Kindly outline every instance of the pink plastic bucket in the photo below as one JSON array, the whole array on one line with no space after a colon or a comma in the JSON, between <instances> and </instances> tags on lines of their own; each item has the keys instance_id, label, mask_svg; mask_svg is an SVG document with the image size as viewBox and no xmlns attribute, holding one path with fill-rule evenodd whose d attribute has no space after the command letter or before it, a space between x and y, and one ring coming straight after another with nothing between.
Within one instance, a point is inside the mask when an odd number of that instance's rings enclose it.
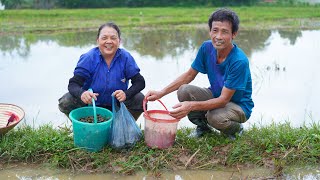
<instances>
[{"instance_id":1,"label":"pink plastic bucket","mask_svg":"<svg viewBox=\"0 0 320 180\"><path fill-rule=\"evenodd\" d=\"M174 144L176 135L177 127L177 125L180 119L177 119L169 115L169 112L164 104L159 100L158 101L162 104L165 109L166 110L148 110L147 112L146 107L147 99L144 99L143 103L144 113L143 115L145 119L145 126L144 131L145 143L150 147L162 149L168 148L172 146Z\"/></svg>"}]
</instances>

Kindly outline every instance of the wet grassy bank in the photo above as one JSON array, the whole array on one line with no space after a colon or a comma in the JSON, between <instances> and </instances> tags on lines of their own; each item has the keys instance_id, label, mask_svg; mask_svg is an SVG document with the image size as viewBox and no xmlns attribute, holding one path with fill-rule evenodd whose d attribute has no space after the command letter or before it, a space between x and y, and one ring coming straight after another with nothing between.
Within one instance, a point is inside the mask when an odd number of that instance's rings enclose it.
<instances>
[{"instance_id":1,"label":"wet grassy bank","mask_svg":"<svg viewBox=\"0 0 320 180\"><path fill-rule=\"evenodd\" d=\"M176 141L173 147L162 150L150 148L144 144L144 138L133 148L129 150L117 151L106 145L102 152L93 153L87 152L74 146L73 141L73 137L69 128L65 128L55 129L50 126L44 126L37 129L26 126L14 129L2 137L0 143L0 162L2 165L7 164L22 163L35 164L48 164L53 167L68 169L74 172L95 172L104 173L108 172L117 173L128 175L139 171L143 171L151 173L156 176L161 176L161 171L171 171L185 169L214 169L226 167L235 167L240 169L244 168L263 167L270 168L274 173L274 177L282 175L286 170L286 166L299 165L315 165L320 163L320 128L319 124L314 124L310 126L304 126L296 128L291 127L289 123L283 124L274 124L264 127L252 127L246 130L242 136L233 141L215 132L198 139L187 137L191 129L179 129L177 133Z\"/></svg>"},{"instance_id":2,"label":"wet grassy bank","mask_svg":"<svg viewBox=\"0 0 320 180\"><path fill-rule=\"evenodd\" d=\"M208 16L218 7L196 7L188 8L169 7L165 8L120 8L98 9L78 9L74 10L66 9L40 10L6 10L0 11L0 34L42 33L68 32L83 31L96 31L99 25L108 21L114 21L124 30L130 30L134 29L138 30L154 28L159 29L185 28L196 27L206 27ZM241 22L240 25L242 29L269 29L278 28L320 29L320 6L286 7L267 7L257 6L255 7L233 7L231 8L239 14Z\"/></svg>"}]
</instances>

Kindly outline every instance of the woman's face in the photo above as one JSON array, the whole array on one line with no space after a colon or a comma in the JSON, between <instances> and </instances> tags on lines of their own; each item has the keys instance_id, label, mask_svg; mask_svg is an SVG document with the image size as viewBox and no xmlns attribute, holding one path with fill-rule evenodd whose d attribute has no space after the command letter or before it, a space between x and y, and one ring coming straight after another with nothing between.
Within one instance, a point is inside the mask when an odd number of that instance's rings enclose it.
<instances>
[{"instance_id":1,"label":"woman's face","mask_svg":"<svg viewBox=\"0 0 320 180\"><path fill-rule=\"evenodd\" d=\"M116 52L119 47L120 43L120 39L117 32L114 28L106 26L100 32L100 34L97 40L98 46L103 57L108 58L113 58Z\"/></svg>"}]
</instances>

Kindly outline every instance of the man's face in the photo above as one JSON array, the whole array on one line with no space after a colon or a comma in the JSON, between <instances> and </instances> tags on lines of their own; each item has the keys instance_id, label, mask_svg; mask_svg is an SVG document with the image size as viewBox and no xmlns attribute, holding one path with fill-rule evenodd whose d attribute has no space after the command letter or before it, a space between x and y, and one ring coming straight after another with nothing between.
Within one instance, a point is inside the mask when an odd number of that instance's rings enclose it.
<instances>
[{"instance_id":1,"label":"man's face","mask_svg":"<svg viewBox=\"0 0 320 180\"><path fill-rule=\"evenodd\" d=\"M100 32L100 34L97 40L98 46L102 55L106 58L107 57L113 57L115 54L120 44L120 39L119 39L117 31L114 28L106 26Z\"/></svg>"},{"instance_id":2,"label":"man's face","mask_svg":"<svg viewBox=\"0 0 320 180\"><path fill-rule=\"evenodd\" d=\"M212 27L210 31L210 35L212 42L213 46L218 50L222 50L226 48L227 47L232 46L232 39L236 37L236 33L233 34L232 31L232 25L230 22L226 21L221 22L219 21L213 21L212 23Z\"/></svg>"}]
</instances>

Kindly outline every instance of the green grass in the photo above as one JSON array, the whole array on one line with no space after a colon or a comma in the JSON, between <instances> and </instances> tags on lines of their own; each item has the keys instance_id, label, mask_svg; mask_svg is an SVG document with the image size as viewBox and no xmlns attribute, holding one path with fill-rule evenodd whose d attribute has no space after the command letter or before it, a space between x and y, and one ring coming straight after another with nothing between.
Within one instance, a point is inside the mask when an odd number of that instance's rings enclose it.
<instances>
[{"instance_id":1,"label":"green grass","mask_svg":"<svg viewBox=\"0 0 320 180\"><path fill-rule=\"evenodd\" d=\"M187 137L191 130L188 128L179 129L177 133L176 142L173 147L162 150L150 148L146 146L142 138L132 149L120 151L107 146L100 152L91 153L73 146L73 139L69 128L55 129L50 126L44 126L36 129L26 126L14 129L1 138L0 145L0 158L2 164L21 163L51 164L55 168L65 168L77 172L96 172L103 173L108 172L124 174L132 174L138 171L150 172L157 176L161 175L161 171L167 171L183 169L212 169L224 167L235 167L239 165L254 166L260 167L263 166L274 170L274 176L279 176L289 167L293 165L316 165L320 163L320 125L316 124L295 128L291 127L289 123L283 124L274 124L264 127L253 127L245 131L243 135L232 141L216 132L207 135L199 139Z\"/></svg>"},{"instance_id":2,"label":"green grass","mask_svg":"<svg viewBox=\"0 0 320 180\"><path fill-rule=\"evenodd\" d=\"M79 9L73 10L65 9L43 10L8 10L0 11L0 34L17 33L40 33L74 31L88 31L95 30L103 23L110 21L114 21L123 29L139 29L143 28L170 29L173 27L181 28L190 26L195 27L201 25L206 25L209 16L217 7L195 7L191 8L171 7L165 8L121 8L99 9ZM304 28L320 28L319 22L320 20L320 6L292 7L264 7L259 6L255 7L237 7L231 8L239 14L241 22L241 27L245 29L260 28ZM311 23L315 21L319 23Z\"/></svg>"}]
</instances>

